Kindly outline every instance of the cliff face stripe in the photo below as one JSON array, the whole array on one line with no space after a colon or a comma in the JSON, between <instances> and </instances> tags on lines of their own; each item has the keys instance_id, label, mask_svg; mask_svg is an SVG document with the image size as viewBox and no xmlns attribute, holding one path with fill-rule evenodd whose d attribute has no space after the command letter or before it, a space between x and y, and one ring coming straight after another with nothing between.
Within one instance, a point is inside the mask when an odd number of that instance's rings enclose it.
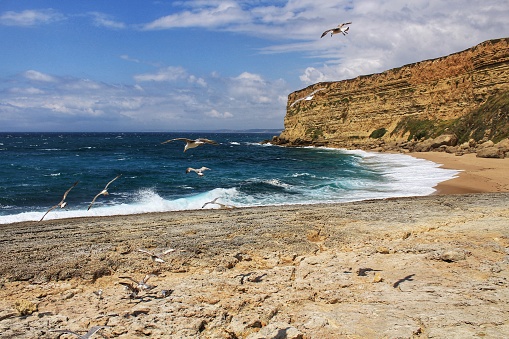
<instances>
[{"instance_id":1,"label":"cliff face stripe","mask_svg":"<svg viewBox=\"0 0 509 339\"><path fill-rule=\"evenodd\" d=\"M353 144L369 143L369 137L372 132L383 128L391 133L403 118L412 118L426 120L451 120L464 116L484 103L491 97L509 89L509 37L484 42L464 51L435 59L423 61L393 69L377 74L359 76L355 78L336 82L318 83L301 90L291 93L288 97L287 113L285 117L285 130L280 134L280 139L292 142L298 141L333 144L337 146L348 147ZM382 139L396 141L405 140L409 136L404 134L385 133ZM325 88L309 100L301 100L292 105L295 101L308 96L319 88Z\"/></svg>"}]
</instances>

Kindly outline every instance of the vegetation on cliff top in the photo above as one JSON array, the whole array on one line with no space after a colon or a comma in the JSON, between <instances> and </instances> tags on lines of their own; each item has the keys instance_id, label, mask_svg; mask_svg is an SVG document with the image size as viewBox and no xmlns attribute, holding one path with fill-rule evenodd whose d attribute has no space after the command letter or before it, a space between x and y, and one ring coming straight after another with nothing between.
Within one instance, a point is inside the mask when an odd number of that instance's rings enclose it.
<instances>
[{"instance_id":1,"label":"vegetation on cliff top","mask_svg":"<svg viewBox=\"0 0 509 339\"><path fill-rule=\"evenodd\" d=\"M490 97L486 102L476 109L473 110L464 116L451 120L434 120L416 119L411 117L402 119L389 135L404 135L408 133L408 140L417 140L433 138L443 134L451 133L457 135L460 144L474 138L475 141L486 140L491 140L495 143L505 138L509 138L509 90Z\"/></svg>"}]
</instances>

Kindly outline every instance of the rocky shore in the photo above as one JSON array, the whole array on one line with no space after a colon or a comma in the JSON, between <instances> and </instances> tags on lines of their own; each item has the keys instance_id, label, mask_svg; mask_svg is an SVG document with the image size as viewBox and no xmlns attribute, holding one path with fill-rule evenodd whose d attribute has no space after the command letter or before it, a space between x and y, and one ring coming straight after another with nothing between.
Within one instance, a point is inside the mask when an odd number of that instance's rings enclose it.
<instances>
[{"instance_id":1,"label":"rocky shore","mask_svg":"<svg viewBox=\"0 0 509 339\"><path fill-rule=\"evenodd\" d=\"M319 147L334 147L350 149L363 149L368 151L383 152L415 153L422 152L444 152L460 156L466 154L476 154L477 157L484 158L495 158L504 159L509 153L509 138L504 139L496 143L491 140L481 140L478 142L472 139L467 142L459 144L458 139L454 134L445 134L438 137L429 139L393 142L389 142L381 139L374 139L369 142L365 141L360 142L350 141L337 144L334 140L317 142L298 139L293 141L286 140L276 136L271 139L264 142L291 147L314 146Z\"/></svg>"},{"instance_id":2,"label":"rocky shore","mask_svg":"<svg viewBox=\"0 0 509 339\"><path fill-rule=\"evenodd\" d=\"M93 326L106 326L93 337L116 338L509 338L509 193L442 195L333 204L285 206L161 213L115 217L70 219L0 225L0 338L72 338L76 336L55 331L64 329L84 334ZM139 248L159 253L171 247L176 250L161 257L165 262L155 262ZM149 273L148 281L138 284Z\"/></svg>"}]
</instances>

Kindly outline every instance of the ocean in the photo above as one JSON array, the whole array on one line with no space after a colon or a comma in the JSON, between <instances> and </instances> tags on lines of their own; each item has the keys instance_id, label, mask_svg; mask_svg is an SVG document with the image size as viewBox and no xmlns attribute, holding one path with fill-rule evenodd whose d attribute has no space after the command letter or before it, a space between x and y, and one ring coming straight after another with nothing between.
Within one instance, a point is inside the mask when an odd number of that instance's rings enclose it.
<instances>
[{"instance_id":1,"label":"ocean","mask_svg":"<svg viewBox=\"0 0 509 339\"><path fill-rule=\"evenodd\" d=\"M50 208L61 201L65 191L79 181L66 197L67 206L63 209L56 208L45 215L44 220L75 217L118 215L200 209L205 203L217 198L217 202L236 207L344 202L394 197L430 195L438 183L456 177L458 171L439 168L439 164L401 154L389 154L316 147L291 148L259 143L263 140L271 139L273 134L253 133L0 133L0 224L27 221L38 221ZM183 152L185 143L181 141L160 144L166 140L179 137L213 139L220 145L205 145ZM92 200L109 182L119 174L123 174L108 187L109 196L99 196L91 208L87 209ZM202 177L193 172L186 173L187 167L198 168L204 166L210 168ZM209 204L203 208L219 208L219 205Z\"/></svg>"}]
</instances>

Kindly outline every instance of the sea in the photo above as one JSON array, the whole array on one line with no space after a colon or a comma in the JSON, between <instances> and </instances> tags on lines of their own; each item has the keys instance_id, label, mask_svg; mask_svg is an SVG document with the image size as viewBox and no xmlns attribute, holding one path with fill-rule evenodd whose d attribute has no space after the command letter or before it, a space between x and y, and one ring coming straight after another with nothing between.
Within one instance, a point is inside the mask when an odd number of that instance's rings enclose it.
<instances>
[{"instance_id":1,"label":"sea","mask_svg":"<svg viewBox=\"0 0 509 339\"><path fill-rule=\"evenodd\" d=\"M434 192L434 186L457 175L458 171L440 168L439 164L402 154L391 154L320 147L285 147L260 142L272 139L273 133L208 133L0 133L0 224L28 221L39 221L46 212L61 201L65 193L75 182L79 182L67 195L65 208L55 208L45 216L44 220L78 217L138 214L152 212L178 211L220 208L220 205L206 204L214 199L221 204L237 207L326 203L341 203L371 199L428 195ZM184 151L185 141L162 142L174 138L206 138L216 141L218 145L207 144ZM107 183L121 174L108 188L109 195L98 197L92 207L88 208L94 196L104 189ZM204 166L209 168L202 177L193 172L186 173L187 167L198 168Z\"/></svg>"}]
</instances>

